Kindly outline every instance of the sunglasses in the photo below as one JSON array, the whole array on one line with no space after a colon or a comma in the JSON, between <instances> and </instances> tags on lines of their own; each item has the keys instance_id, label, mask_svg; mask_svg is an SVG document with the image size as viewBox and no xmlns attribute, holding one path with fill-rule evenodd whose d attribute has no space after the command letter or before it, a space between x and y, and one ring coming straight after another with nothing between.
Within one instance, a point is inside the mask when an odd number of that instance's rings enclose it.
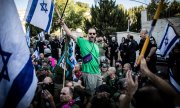
<instances>
[{"instance_id":1,"label":"sunglasses","mask_svg":"<svg viewBox=\"0 0 180 108\"><path fill-rule=\"evenodd\" d=\"M97 33L89 33L89 35L95 35Z\"/></svg>"}]
</instances>

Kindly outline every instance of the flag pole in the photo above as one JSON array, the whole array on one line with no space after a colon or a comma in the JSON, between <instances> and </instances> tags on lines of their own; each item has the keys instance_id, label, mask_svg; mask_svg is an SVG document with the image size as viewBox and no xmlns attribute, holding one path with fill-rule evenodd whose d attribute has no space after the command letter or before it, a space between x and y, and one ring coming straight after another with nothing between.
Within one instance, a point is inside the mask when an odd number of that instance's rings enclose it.
<instances>
[{"instance_id":1,"label":"flag pole","mask_svg":"<svg viewBox=\"0 0 180 108\"><path fill-rule=\"evenodd\" d=\"M154 29L155 26L160 14L161 9L162 11L163 1L165 0L161 0L159 4L156 12L153 19L149 33L146 37L146 39L143 46L142 50L136 62L135 66L139 65L142 57L143 57L145 53L150 40L150 38Z\"/></svg>"},{"instance_id":2,"label":"flag pole","mask_svg":"<svg viewBox=\"0 0 180 108\"><path fill-rule=\"evenodd\" d=\"M65 76L66 71L66 67L67 69L66 64L67 54L67 50L68 38L66 36L65 41L65 47L64 52L65 50L65 54L64 61L65 59L64 64L64 69L63 82L63 88L65 85L65 78L66 74ZM60 16L59 12L57 8L56 6L55 9L55 10L57 14L61 21L61 19L62 19L67 5L68 1L68 0L67 1L65 7L63 11L62 16Z\"/></svg>"},{"instance_id":3,"label":"flag pole","mask_svg":"<svg viewBox=\"0 0 180 108\"><path fill-rule=\"evenodd\" d=\"M65 11L66 8L69 0L67 0L65 5L64 9L60 18L62 19L64 15Z\"/></svg>"}]
</instances>

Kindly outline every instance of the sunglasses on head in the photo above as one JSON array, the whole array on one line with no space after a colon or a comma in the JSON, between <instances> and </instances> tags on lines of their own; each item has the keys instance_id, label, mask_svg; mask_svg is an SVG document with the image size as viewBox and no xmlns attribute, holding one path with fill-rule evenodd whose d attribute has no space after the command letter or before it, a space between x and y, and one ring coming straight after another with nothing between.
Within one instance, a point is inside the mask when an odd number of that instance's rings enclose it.
<instances>
[{"instance_id":1,"label":"sunglasses on head","mask_svg":"<svg viewBox=\"0 0 180 108\"><path fill-rule=\"evenodd\" d=\"M89 35L93 35L91 34L95 35L97 33L89 33Z\"/></svg>"}]
</instances>

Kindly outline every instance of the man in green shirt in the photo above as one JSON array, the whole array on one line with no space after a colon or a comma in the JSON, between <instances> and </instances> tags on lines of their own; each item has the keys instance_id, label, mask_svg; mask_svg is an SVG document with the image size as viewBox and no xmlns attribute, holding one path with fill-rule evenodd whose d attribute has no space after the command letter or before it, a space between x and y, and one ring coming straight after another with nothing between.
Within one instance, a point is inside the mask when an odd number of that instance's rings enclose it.
<instances>
[{"instance_id":1,"label":"man in green shirt","mask_svg":"<svg viewBox=\"0 0 180 108\"><path fill-rule=\"evenodd\" d=\"M62 26L65 31L67 35L68 36L75 40L77 44L80 48L80 52L82 57L83 57L82 69L83 75L84 85L87 91L92 94L95 92L95 88L102 84L102 80L99 65L99 50L98 46L93 42L95 42L96 34L96 30L94 28L90 28L88 31L88 38L87 40L81 37L73 36L71 32L64 22L62 20L61 22Z\"/></svg>"}]
</instances>

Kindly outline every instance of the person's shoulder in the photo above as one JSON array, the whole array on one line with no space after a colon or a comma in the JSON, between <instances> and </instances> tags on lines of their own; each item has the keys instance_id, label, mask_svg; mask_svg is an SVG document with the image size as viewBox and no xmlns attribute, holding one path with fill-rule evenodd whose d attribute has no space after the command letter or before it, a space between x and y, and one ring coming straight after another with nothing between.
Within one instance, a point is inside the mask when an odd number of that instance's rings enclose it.
<instances>
[{"instance_id":1,"label":"person's shoulder","mask_svg":"<svg viewBox=\"0 0 180 108\"><path fill-rule=\"evenodd\" d=\"M156 42L155 38L151 36L150 39L150 43L152 44L156 44Z\"/></svg>"},{"instance_id":2,"label":"person's shoulder","mask_svg":"<svg viewBox=\"0 0 180 108\"><path fill-rule=\"evenodd\" d=\"M78 104L77 105L76 103L72 105L71 108L80 108Z\"/></svg>"},{"instance_id":3,"label":"person's shoulder","mask_svg":"<svg viewBox=\"0 0 180 108\"><path fill-rule=\"evenodd\" d=\"M154 40L156 39L152 36L151 35L150 40Z\"/></svg>"},{"instance_id":4,"label":"person's shoulder","mask_svg":"<svg viewBox=\"0 0 180 108\"><path fill-rule=\"evenodd\" d=\"M85 38L78 36L77 35L77 40L87 40Z\"/></svg>"},{"instance_id":5,"label":"person's shoulder","mask_svg":"<svg viewBox=\"0 0 180 108\"><path fill-rule=\"evenodd\" d=\"M143 39L140 39L139 44L141 44L145 42Z\"/></svg>"}]
</instances>

